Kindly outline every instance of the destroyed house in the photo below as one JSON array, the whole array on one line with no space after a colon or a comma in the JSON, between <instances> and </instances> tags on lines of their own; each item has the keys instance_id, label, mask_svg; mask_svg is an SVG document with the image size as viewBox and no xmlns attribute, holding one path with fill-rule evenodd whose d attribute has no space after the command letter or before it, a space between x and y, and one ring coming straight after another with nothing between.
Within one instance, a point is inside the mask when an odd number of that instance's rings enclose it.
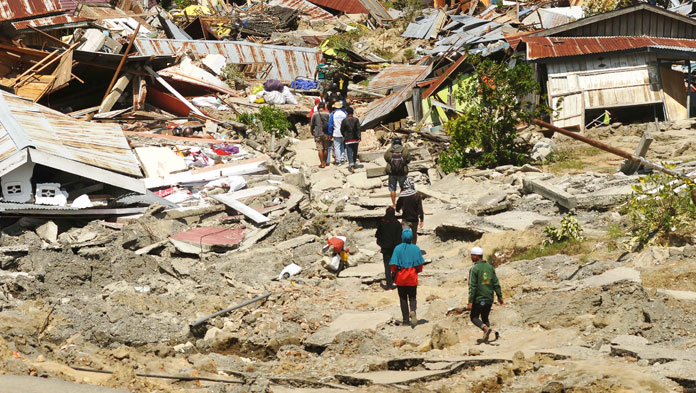
<instances>
[{"instance_id":1,"label":"destroyed house","mask_svg":"<svg viewBox=\"0 0 696 393\"><path fill-rule=\"evenodd\" d=\"M691 61L696 59L696 21L685 16L646 4L635 6L581 19L577 21L522 37L521 41L526 47L526 60L536 63L542 90L555 112L551 120L555 126L584 130L590 122L604 117L608 110L613 120L624 122L685 119L694 113L688 92L691 85Z\"/></svg>"},{"instance_id":2,"label":"destroyed house","mask_svg":"<svg viewBox=\"0 0 696 393\"><path fill-rule=\"evenodd\" d=\"M20 97L0 91L0 181L3 203L34 203L65 206L66 201L91 192L116 196L135 193L145 194L146 190L143 182L139 179L142 175L138 162L131 150L121 128L117 124L89 122L78 120ZM65 196L63 202L56 201L55 196Z\"/></svg>"}]
</instances>

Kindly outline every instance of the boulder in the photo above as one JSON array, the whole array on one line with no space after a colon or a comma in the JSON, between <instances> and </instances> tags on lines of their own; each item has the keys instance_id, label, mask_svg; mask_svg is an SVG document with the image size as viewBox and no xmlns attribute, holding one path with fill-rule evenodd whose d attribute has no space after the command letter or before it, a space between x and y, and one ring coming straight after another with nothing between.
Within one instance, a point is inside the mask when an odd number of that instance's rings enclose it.
<instances>
[{"instance_id":1,"label":"boulder","mask_svg":"<svg viewBox=\"0 0 696 393\"><path fill-rule=\"evenodd\" d=\"M431 336L432 347L436 349L443 349L455 345L460 342L456 331L452 328L435 324L432 329Z\"/></svg>"},{"instance_id":2,"label":"boulder","mask_svg":"<svg viewBox=\"0 0 696 393\"><path fill-rule=\"evenodd\" d=\"M536 143L533 148L530 157L535 161L542 161L546 159L550 154L558 151L558 146L552 140L547 138L543 138Z\"/></svg>"}]
</instances>

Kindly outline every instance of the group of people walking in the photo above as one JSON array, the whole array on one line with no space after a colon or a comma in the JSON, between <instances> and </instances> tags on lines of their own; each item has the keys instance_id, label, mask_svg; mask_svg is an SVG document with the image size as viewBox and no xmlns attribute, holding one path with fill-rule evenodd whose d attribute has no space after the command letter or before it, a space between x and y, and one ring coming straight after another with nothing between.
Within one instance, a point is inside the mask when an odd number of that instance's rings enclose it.
<instances>
[{"instance_id":1,"label":"group of people walking","mask_svg":"<svg viewBox=\"0 0 696 393\"><path fill-rule=\"evenodd\" d=\"M310 125L318 151L320 168L324 168L331 164L331 150L334 154L333 165L342 165L348 162L350 172L354 173L358 150L361 139L360 120L355 116L352 108L348 106L346 100L327 103L316 99L316 104L310 113Z\"/></svg>"}]
</instances>

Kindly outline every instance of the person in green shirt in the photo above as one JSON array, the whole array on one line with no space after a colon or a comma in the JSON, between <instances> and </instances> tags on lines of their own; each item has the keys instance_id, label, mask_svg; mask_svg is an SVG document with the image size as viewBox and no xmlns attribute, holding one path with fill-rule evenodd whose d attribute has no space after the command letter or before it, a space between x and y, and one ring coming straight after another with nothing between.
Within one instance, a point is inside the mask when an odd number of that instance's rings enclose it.
<instances>
[{"instance_id":1,"label":"person in green shirt","mask_svg":"<svg viewBox=\"0 0 696 393\"><path fill-rule=\"evenodd\" d=\"M494 293L496 294L500 305L504 304L502 297L501 288L493 266L483 259L483 250L479 247L475 247L470 250L471 258L475 265L470 269L469 276L469 295L467 308L470 312L470 318L472 322L484 332L483 338L483 342L487 342L490 336L493 331L490 325L489 316L494 299ZM498 339L498 333L495 331L495 338Z\"/></svg>"}]
</instances>

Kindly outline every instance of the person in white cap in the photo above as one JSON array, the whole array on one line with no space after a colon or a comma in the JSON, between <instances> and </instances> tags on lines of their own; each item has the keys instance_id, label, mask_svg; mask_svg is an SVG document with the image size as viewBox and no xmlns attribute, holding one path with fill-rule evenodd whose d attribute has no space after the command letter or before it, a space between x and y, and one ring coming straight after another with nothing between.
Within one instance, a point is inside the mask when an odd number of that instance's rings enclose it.
<instances>
[{"instance_id":1,"label":"person in white cap","mask_svg":"<svg viewBox=\"0 0 696 393\"><path fill-rule=\"evenodd\" d=\"M489 320L489 316L494 299L494 294L497 295L498 301L500 305L504 304L502 296L501 289L494 267L483 259L483 249L479 247L473 247L470 252L474 266L470 269L469 276L469 296L467 308L470 312L470 318L472 322L484 332L483 338L483 342L488 342L490 336L493 332ZM498 333L495 331L495 338L498 339Z\"/></svg>"}]
</instances>

